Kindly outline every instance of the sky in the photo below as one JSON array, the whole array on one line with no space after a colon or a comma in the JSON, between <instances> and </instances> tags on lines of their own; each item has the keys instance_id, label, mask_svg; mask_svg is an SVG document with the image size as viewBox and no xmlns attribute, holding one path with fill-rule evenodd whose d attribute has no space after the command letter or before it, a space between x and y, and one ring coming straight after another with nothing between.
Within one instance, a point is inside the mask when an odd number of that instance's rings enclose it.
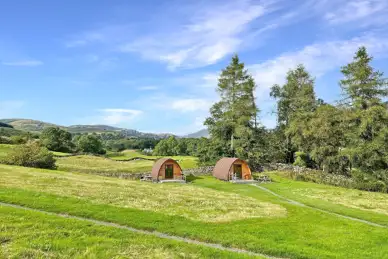
<instances>
[{"instance_id":1,"label":"sky","mask_svg":"<svg viewBox=\"0 0 388 259\"><path fill-rule=\"evenodd\" d=\"M216 90L218 76L222 68L226 67L234 54L238 54L248 70L254 77L257 85L256 96L262 124L268 127L276 126L276 102L269 97L270 86L284 83L286 72L302 62L315 79L317 96L329 103L334 103L342 97L338 82L341 78L340 67L350 62L358 47L365 46L374 57L373 65L381 71L388 73L388 0L270 0L264 1L250 0L174 0L110 1L106 0L64 1L38 0L32 1L14 0L0 2L0 118L29 118L63 125L86 124L103 124L149 132L183 134L191 133L204 128L203 122L208 115L210 106L219 99Z\"/></svg>"}]
</instances>

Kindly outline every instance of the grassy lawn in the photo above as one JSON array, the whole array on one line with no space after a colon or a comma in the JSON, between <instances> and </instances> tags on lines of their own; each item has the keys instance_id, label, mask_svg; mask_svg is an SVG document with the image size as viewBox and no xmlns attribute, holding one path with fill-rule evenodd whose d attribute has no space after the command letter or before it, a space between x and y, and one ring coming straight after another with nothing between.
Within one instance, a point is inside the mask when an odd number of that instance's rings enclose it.
<instances>
[{"instance_id":1,"label":"grassy lawn","mask_svg":"<svg viewBox=\"0 0 388 259\"><path fill-rule=\"evenodd\" d=\"M150 160L119 161L114 161L120 158L123 160L135 157L141 157L151 159L157 159L160 157L152 156L145 156L133 150L127 150L122 152L123 156L110 157L108 152L108 158L97 156L85 155L71 156L67 153L57 152L51 152L56 156L58 169L62 171L87 173L91 174L96 173L128 173L147 172L151 171L154 161ZM197 167L197 158L189 156L174 156L172 158L178 161L183 169L193 168ZM0 144L0 159L6 156L15 145Z\"/></svg>"},{"instance_id":2,"label":"grassy lawn","mask_svg":"<svg viewBox=\"0 0 388 259\"><path fill-rule=\"evenodd\" d=\"M4 157L11 151L13 147L16 147L16 145L4 144L0 144L0 158L3 157ZM52 153L56 156L67 156L70 154L68 153L58 152L52 151Z\"/></svg>"},{"instance_id":3,"label":"grassy lawn","mask_svg":"<svg viewBox=\"0 0 388 259\"><path fill-rule=\"evenodd\" d=\"M117 161L112 158L108 158L95 156L85 155L78 155L80 156L62 157L57 158L58 169L64 171L72 172L95 173L102 173L100 172L109 173L126 173L147 172L151 171L154 161L150 160ZM172 158L178 161L183 169L194 168L197 166L197 158L188 156L176 156ZM158 157L150 157L156 159ZM149 158L148 156L145 157Z\"/></svg>"},{"instance_id":4,"label":"grassy lawn","mask_svg":"<svg viewBox=\"0 0 388 259\"><path fill-rule=\"evenodd\" d=\"M261 202L253 198L244 197L237 194L221 192L190 185L177 184L179 185L158 184L136 181L124 181L114 178L106 178L83 174L82 175L65 173L54 171L46 171L29 168L19 168L0 165L0 186L4 187L26 189L36 191L41 191L62 196L70 196L101 204L108 204L120 207L130 207L138 209L154 211L174 216L182 216L190 219L211 222L221 222L248 218L265 217L282 217L286 216L286 209L279 205L266 202ZM19 172L14 174L15 169Z\"/></svg>"},{"instance_id":5,"label":"grassy lawn","mask_svg":"<svg viewBox=\"0 0 388 259\"><path fill-rule=\"evenodd\" d=\"M0 159L6 156L7 156L8 152L10 152L13 147L14 147L14 145L4 144L0 144Z\"/></svg>"},{"instance_id":6,"label":"grassy lawn","mask_svg":"<svg viewBox=\"0 0 388 259\"><path fill-rule=\"evenodd\" d=\"M144 172L151 171L154 162L147 160L138 160L125 162L119 161L115 161L108 158L86 155L78 155L80 156L61 157L57 159L56 164L59 170L72 172L93 173L102 173L100 172L109 173L127 173Z\"/></svg>"},{"instance_id":7,"label":"grassy lawn","mask_svg":"<svg viewBox=\"0 0 388 259\"><path fill-rule=\"evenodd\" d=\"M276 182L264 185L267 188L277 193L286 197L306 204L315 207L366 220L381 224L388 225L388 194L382 193L364 191L353 189L349 189L327 185L317 184L309 182L296 181L285 178L281 176L281 173L271 174L271 176Z\"/></svg>"},{"instance_id":8,"label":"grassy lawn","mask_svg":"<svg viewBox=\"0 0 388 259\"><path fill-rule=\"evenodd\" d=\"M188 244L181 242L168 240L131 232L126 230L109 227L95 225L90 223L72 219L66 219L40 213L0 206L0 258L249 258L240 254L227 252L201 246Z\"/></svg>"},{"instance_id":9,"label":"grassy lawn","mask_svg":"<svg viewBox=\"0 0 388 259\"><path fill-rule=\"evenodd\" d=\"M193 184L180 185L150 184L117 179L60 172L7 166L0 166L0 201L18 204L50 211L104 220L143 229L154 230L191 238L278 256L294 258L388 258L388 229L371 226L287 203L272 195L253 186L231 184L205 177L196 179ZM244 218L237 214L226 223L225 219L214 221L200 215L202 213L222 218L220 215L230 210L235 206L239 206ZM263 214L259 217L252 217L249 210L256 204L271 209L271 214ZM237 197L244 202L235 204L232 197ZM164 202L162 208L157 206L157 202ZM61 186L54 188L52 184ZM178 199L171 197L180 195ZM215 210L221 211L212 212L211 207ZM181 211L174 214L173 210ZM142 203L145 198L148 202ZM363 211L373 214L377 213Z\"/></svg>"}]
</instances>

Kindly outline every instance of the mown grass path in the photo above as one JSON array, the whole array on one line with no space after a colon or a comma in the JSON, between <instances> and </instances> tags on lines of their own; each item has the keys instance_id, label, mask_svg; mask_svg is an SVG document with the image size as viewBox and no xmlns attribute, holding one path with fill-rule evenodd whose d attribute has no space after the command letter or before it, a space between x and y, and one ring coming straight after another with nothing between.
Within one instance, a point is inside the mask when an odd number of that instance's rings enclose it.
<instances>
[{"instance_id":1,"label":"mown grass path","mask_svg":"<svg viewBox=\"0 0 388 259\"><path fill-rule=\"evenodd\" d=\"M75 216L64 214L50 212L18 205L0 202L0 206L11 207L13 208L42 213L44 214L58 216L58 217L74 219L92 223L97 225L110 227L122 229L141 234L150 235L161 238L177 241L184 242L190 244L199 245L211 248L219 249L219 250L231 252L253 256L261 258L276 259L284 259L286 258L275 257L259 253L257 253L241 249L235 248L226 247L220 244L212 243L208 243L186 238L167 234L161 232L153 231L149 231L135 228L121 225L115 223L103 221L87 218Z\"/></svg>"},{"instance_id":2,"label":"mown grass path","mask_svg":"<svg viewBox=\"0 0 388 259\"><path fill-rule=\"evenodd\" d=\"M278 194L260 185L254 184L252 184L252 185L273 195L284 200L285 200L291 204L316 210L322 212L337 216L343 218L363 223L373 226L384 228L388 228L388 226L383 225L369 221L344 215L330 211L317 208L313 206L307 205L303 203L290 199L284 196Z\"/></svg>"}]
</instances>

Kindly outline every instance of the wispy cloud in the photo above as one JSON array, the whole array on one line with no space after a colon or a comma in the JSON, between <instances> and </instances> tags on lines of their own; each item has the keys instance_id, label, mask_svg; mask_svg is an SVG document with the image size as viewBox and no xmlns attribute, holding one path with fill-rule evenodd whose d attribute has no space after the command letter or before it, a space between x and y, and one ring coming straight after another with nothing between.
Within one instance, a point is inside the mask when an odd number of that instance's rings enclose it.
<instances>
[{"instance_id":1,"label":"wispy cloud","mask_svg":"<svg viewBox=\"0 0 388 259\"><path fill-rule=\"evenodd\" d=\"M15 61L7 61L1 62L2 65L9 66L18 66L33 67L43 65L43 62L38 60L19 60Z\"/></svg>"},{"instance_id":2,"label":"wispy cloud","mask_svg":"<svg viewBox=\"0 0 388 259\"><path fill-rule=\"evenodd\" d=\"M357 21L357 23L352 25L356 27L360 25L364 26L373 24L378 25L384 23L388 23L387 17L388 7L388 1L384 0L354 0L350 1L338 1L336 6L335 6L324 15L324 18L331 24L337 25L343 23L348 23Z\"/></svg>"},{"instance_id":3,"label":"wispy cloud","mask_svg":"<svg viewBox=\"0 0 388 259\"><path fill-rule=\"evenodd\" d=\"M251 65L247 68L252 72L257 84L265 88L270 88L273 84L282 83L288 70L294 68L299 64L304 64L311 73L315 76L321 76L328 72L338 68L350 61L356 50L361 46L366 46L371 54L378 54L382 57L387 57L388 45L388 37L370 36L356 37L350 40L336 41L331 41L321 42L306 46L300 50L295 52L290 52L284 53L273 59L257 64Z\"/></svg>"},{"instance_id":4,"label":"wispy cloud","mask_svg":"<svg viewBox=\"0 0 388 259\"><path fill-rule=\"evenodd\" d=\"M208 6L194 6L195 10L190 10L191 14L190 19L183 24L177 26L173 26L174 30L155 33L141 37L134 41L120 46L119 50L123 52L135 52L139 53L146 59L156 60L167 63L169 68L172 69L179 67L196 67L203 66L215 63L227 55L237 51L243 43L244 38L248 37L252 32L252 23L259 18L271 12L272 8L271 1L266 4L262 3L258 4L250 1L227 1L220 5Z\"/></svg>"},{"instance_id":5,"label":"wispy cloud","mask_svg":"<svg viewBox=\"0 0 388 259\"><path fill-rule=\"evenodd\" d=\"M106 109L102 109L98 111L102 113L100 117L103 122L111 125L115 125L123 123L127 123L131 121L136 117L144 113L140 110L128 109L112 108L108 108Z\"/></svg>"},{"instance_id":6,"label":"wispy cloud","mask_svg":"<svg viewBox=\"0 0 388 259\"><path fill-rule=\"evenodd\" d=\"M171 103L171 108L178 111L184 112L203 111L207 111L211 105L213 103L210 100L195 98L191 99L180 99L176 100Z\"/></svg>"}]
</instances>

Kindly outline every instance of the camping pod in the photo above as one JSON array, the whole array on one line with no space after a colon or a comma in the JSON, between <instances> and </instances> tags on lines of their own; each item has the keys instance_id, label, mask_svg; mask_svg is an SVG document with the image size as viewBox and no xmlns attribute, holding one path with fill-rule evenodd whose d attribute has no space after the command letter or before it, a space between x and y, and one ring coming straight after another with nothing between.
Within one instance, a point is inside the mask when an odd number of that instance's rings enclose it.
<instances>
[{"instance_id":1,"label":"camping pod","mask_svg":"<svg viewBox=\"0 0 388 259\"><path fill-rule=\"evenodd\" d=\"M250 168L246 161L242 160L238 158L221 158L216 164L213 170L213 176L221 180L236 182L252 181L253 180Z\"/></svg>"},{"instance_id":2,"label":"camping pod","mask_svg":"<svg viewBox=\"0 0 388 259\"><path fill-rule=\"evenodd\" d=\"M161 158L155 162L153 167L152 170L151 176L153 181L156 182L185 182L185 178L182 172L182 170L178 162L173 159L169 158Z\"/></svg>"}]
</instances>

